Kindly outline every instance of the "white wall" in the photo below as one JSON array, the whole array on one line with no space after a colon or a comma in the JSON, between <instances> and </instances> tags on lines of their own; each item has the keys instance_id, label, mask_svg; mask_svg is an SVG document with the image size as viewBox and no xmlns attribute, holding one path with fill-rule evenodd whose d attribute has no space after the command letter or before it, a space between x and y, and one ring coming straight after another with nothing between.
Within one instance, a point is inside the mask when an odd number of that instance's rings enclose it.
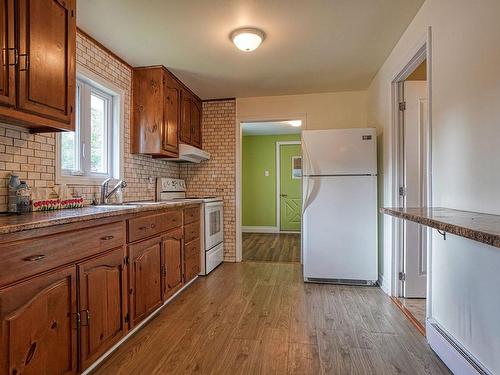
<instances>
[{"instance_id":1,"label":"white wall","mask_svg":"<svg viewBox=\"0 0 500 375\"><path fill-rule=\"evenodd\" d=\"M500 174L497 169L500 164L500 51L500 0L427 0L422 7L374 79L368 90L368 126L376 126L382 138L383 154L381 173L384 205L392 206L391 181L391 165L393 156L391 152L391 81L412 56L414 48L425 36L429 25L432 29L432 106L433 132L432 141L433 163L433 199L436 206L500 214ZM487 307L482 299L473 298L471 293L484 287L498 290L500 283L500 273L481 272L482 265L491 264L496 270L500 269L500 248L493 251L473 242L457 239L462 245L461 261L456 261L453 250L433 238L432 290L433 298L432 307L438 322L456 338L493 373L500 373L500 363L497 358L500 340L500 328L498 324L499 298ZM384 240L381 249L381 273L387 288L391 288L391 227L392 219L386 217L383 221ZM445 275L454 275L462 281L455 284L449 277L443 276L443 267L447 267ZM467 290L460 290L466 284Z\"/></svg>"},{"instance_id":2,"label":"white wall","mask_svg":"<svg viewBox=\"0 0 500 375\"><path fill-rule=\"evenodd\" d=\"M285 116L294 115L301 116L305 115L307 119L307 129L326 129L337 128L366 127L367 118L366 101L366 91L352 91L348 92L322 93L315 94L272 96L243 98L237 98L237 118L261 120L274 119L278 116Z\"/></svg>"}]
</instances>

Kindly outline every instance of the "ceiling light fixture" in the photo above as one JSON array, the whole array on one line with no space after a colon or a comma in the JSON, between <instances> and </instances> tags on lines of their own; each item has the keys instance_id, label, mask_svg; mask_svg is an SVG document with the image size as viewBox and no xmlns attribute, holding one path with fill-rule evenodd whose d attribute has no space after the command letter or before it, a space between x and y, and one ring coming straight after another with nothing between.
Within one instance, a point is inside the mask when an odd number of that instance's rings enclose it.
<instances>
[{"instance_id":1,"label":"ceiling light fixture","mask_svg":"<svg viewBox=\"0 0 500 375\"><path fill-rule=\"evenodd\" d=\"M292 121L287 121L285 122L294 127L301 127L302 123L302 121L300 120L290 120Z\"/></svg>"},{"instance_id":2,"label":"ceiling light fixture","mask_svg":"<svg viewBox=\"0 0 500 375\"><path fill-rule=\"evenodd\" d=\"M231 38L236 47L241 50L245 52L249 52L254 50L259 47L264 39L264 32L258 29L254 28L242 28L232 31Z\"/></svg>"}]
</instances>

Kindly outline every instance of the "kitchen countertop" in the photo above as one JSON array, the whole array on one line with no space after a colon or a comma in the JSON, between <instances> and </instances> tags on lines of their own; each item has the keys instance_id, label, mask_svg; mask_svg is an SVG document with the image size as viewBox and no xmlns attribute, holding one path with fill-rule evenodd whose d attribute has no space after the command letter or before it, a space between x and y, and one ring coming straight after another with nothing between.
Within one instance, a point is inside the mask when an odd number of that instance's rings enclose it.
<instances>
[{"instance_id":1,"label":"kitchen countertop","mask_svg":"<svg viewBox=\"0 0 500 375\"><path fill-rule=\"evenodd\" d=\"M10 215L0 216L0 235L23 231L27 230L36 229L58 225L87 221L96 219L158 210L173 207L185 206L191 204L201 203L203 199L192 199L186 200L180 199L173 201L157 202L153 203L143 202L138 202L128 203L121 205L95 206L86 206L82 208L55 210L56 211L35 212L19 215Z\"/></svg>"},{"instance_id":2,"label":"kitchen countertop","mask_svg":"<svg viewBox=\"0 0 500 375\"><path fill-rule=\"evenodd\" d=\"M431 207L427 208L381 208L379 212L399 218L417 223L437 229L444 232L456 235L479 242L500 248L500 215L496 215L473 212L437 207Z\"/></svg>"}]
</instances>

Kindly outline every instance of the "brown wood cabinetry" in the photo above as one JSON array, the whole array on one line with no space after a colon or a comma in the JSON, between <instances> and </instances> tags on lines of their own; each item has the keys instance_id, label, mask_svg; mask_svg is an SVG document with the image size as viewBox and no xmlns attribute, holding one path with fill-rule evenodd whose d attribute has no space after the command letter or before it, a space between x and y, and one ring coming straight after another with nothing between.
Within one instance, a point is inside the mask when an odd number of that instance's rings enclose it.
<instances>
[{"instance_id":1,"label":"brown wood cabinetry","mask_svg":"<svg viewBox=\"0 0 500 375\"><path fill-rule=\"evenodd\" d=\"M130 327L134 326L144 319L161 305L163 301L162 280L163 271L162 262L162 243L161 238L153 238L129 246L129 259L130 264L129 269L130 317Z\"/></svg>"},{"instance_id":2,"label":"brown wood cabinetry","mask_svg":"<svg viewBox=\"0 0 500 375\"><path fill-rule=\"evenodd\" d=\"M200 148L202 147L202 134L201 123L202 105L200 100L195 97L187 90L182 90L182 103L181 118L180 141Z\"/></svg>"},{"instance_id":3,"label":"brown wood cabinetry","mask_svg":"<svg viewBox=\"0 0 500 375\"><path fill-rule=\"evenodd\" d=\"M178 157L179 141L193 145L201 148L202 144L201 118L202 112L201 100L190 91L172 74L162 66L145 67L135 68L133 73L132 148L133 153L146 154L161 158Z\"/></svg>"},{"instance_id":4,"label":"brown wood cabinetry","mask_svg":"<svg viewBox=\"0 0 500 375\"><path fill-rule=\"evenodd\" d=\"M90 366L140 322L147 318L171 296L199 273L200 257L200 205L189 205L185 209L177 208L115 218L106 218L15 233L0 238L0 250L2 257L0 268L0 374L19 374L42 373L67 374L81 372ZM185 233L190 241L184 243Z\"/></svg>"},{"instance_id":5,"label":"brown wood cabinetry","mask_svg":"<svg viewBox=\"0 0 500 375\"><path fill-rule=\"evenodd\" d=\"M128 329L125 320L127 312L127 298L126 278L124 264L124 252L122 246L108 253L81 263L77 265L79 284L79 310L81 322L80 339L80 354L81 368L85 369L90 365L122 337Z\"/></svg>"},{"instance_id":6,"label":"brown wood cabinetry","mask_svg":"<svg viewBox=\"0 0 500 375\"><path fill-rule=\"evenodd\" d=\"M167 233L163 238L164 279L164 286L163 291L164 295L164 299L166 299L181 287L183 282L182 260L183 248L182 238L183 236L182 229L180 228Z\"/></svg>"},{"instance_id":7,"label":"brown wood cabinetry","mask_svg":"<svg viewBox=\"0 0 500 375\"><path fill-rule=\"evenodd\" d=\"M2 47L2 67L0 75L0 119L5 122L28 127L36 131L74 130L74 103L75 99L76 31L75 0L60 1L56 0L2 0L0 7L0 20Z\"/></svg>"},{"instance_id":8,"label":"brown wood cabinetry","mask_svg":"<svg viewBox=\"0 0 500 375\"><path fill-rule=\"evenodd\" d=\"M42 275L0 290L0 374L36 374L42 372L46 374L62 374L77 373L77 319L76 288L76 271L74 265Z\"/></svg>"}]
</instances>

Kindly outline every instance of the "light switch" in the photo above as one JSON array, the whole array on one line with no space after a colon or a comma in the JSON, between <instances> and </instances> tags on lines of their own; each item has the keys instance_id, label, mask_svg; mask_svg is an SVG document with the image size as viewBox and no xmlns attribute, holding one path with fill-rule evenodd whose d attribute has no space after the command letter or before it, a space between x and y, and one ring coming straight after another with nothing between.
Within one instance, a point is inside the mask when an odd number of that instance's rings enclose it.
<instances>
[{"instance_id":1,"label":"light switch","mask_svg":"<svg viewBox=\"0 0 500 375\"><path fill-rule=\"evenodd\" d=\"M264 173L266 177L269 177L269 171L267 170L265 170L265 173Z\"/></svg>"}]
</instances>

